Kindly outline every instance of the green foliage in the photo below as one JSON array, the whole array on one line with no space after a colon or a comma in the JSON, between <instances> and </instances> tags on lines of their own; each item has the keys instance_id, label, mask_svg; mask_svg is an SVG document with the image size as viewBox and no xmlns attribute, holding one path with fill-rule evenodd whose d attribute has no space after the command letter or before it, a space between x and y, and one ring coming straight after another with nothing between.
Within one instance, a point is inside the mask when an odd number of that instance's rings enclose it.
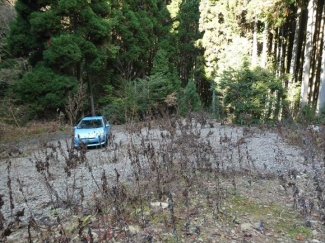
<instances>
[{"instance_id":1,"label":"green foliage","mask_svg":"<svg viewBox=\"0 0 325 243\"><path fill-rule=\"evenodd\" d=\"M38 115L47 115L55 112L58 108L63 109L67 99L69 92L71 92L75 89L77 85L77 81L74 77L61 75L54 72L52 69L44 67L40 65L41 66L36 67L31 71L25 74L23 78L18 83L17 91L20 96L21 100L31 105L30 111L29 112L31 116Z\"/></svg>"},{"instance_id":2,"label":"green foliage","mask_svg":"<svg viewBox=\"0 0 325 243\"><path fill-rule=\"evenodd\" d=\"M177 55L178 69L183 86L186 85L190 78L193 78L197 70L194 69L194 67L198 68L196 65L198 64L197 59L202 55L204 51L200 46L196 45L197 41L202 38L203 34L199 30L199 26L200 12L199 8L200 2L199 0L195 0L191 1L183 1L179 6L179 11L177 2L175 7L178 14L175 20L179 23L177 27L174 31L176 36L177 44ZM200 81L196 78L197 82Z\"/></svg>"},{"instance_id":3,"label":"green foliage","mask_svg":"<svg viewBox=\"0 0 325 243\"><path fill-rule=\"evenodd\" d=\"M185 115L189 112L194 111L198 111L201 107L200 98L197 92L196 87L194 80L190 80L187 85L184 92L181 102L181 106L180 109L181 115Z\"/></svg>"},{"instance_id":4,"label":"green foliage","mask_svg":"<svg viewBox=\"0 0 325 243\"><path fill-rule=\"evenodd\" d=\"M138 3L133 1L125 1L121 2L115 0L111 2L112 10L111 14L113 26L113 35L112 37L114 44L120 46L118 54L118 72L123 73L122 75L124 79L135 79L139 77L142 78L149 75L151 67L152 60L161 37L166 38L168 35L168 26L163 26L169 19L168 14L165 10L164 3L160 0L156 0Z\"/></svg>"},{"instance_id":5,"label":"green foliage","mask_svg":"<svg viewBox=\"0 0 325 243\"><path fill-rule=\"evenodd\" d=\"M18 16L15 21L13 21L10 25L9 37L7 38L9 51L15 56L20 57L20 56L25 57L29 56L28 55L36 45L35 42L35 36L31 33L29 32L30 26L29 22L21 17L19 16Z\"/></svg>"},{"instance_id":6,"label":"green foliage","mask_svg":"<svg viewBox=\"0 0 325 243\"><path fill-rule=\"evenodd\" d=\"M82 57L82 51L80 48L73 35L62 35L60 36L52 39L50 48L47 49L44 53L44 58L47 63L52 66L57 68L59 70L69 67L73 67L76 63L81 61Z\"/></svg>"},{"instance_id":7,"label":"green foliage","mask_svg":"<svg viewBox=\"0 0 325 243\"><path fill-rule=\"evenodd\" d=\"M266 122L270 119L277 119L281 105L281 101L284 97L284 91L282 87L282 82L276 78L274 74L258 67L253 70L249 69L249 65L246 61L238 71L230 68L224 72L221 78L220 85L224 98L224 105L228 111L228 113L233 113L235 117L235 122L239 123L243 115L252 115L252 120L261 120Z\"/></svg>"},{"instance_id":8,"label":"green foliage","mask_svg":"<svg viewBox=\"0 0 325 243\"><path fill-rule=\"evenodd\" d=\"M108 56L116 53L116 47L109 42L111 31L111 24L107 19L110 10L107 1L103 0L90 1L80 0L66 1L68 0L53 0L31 1L18 0L16 5L17 17L10 27L10 32L8 38L8 49L14 56L21 57L27 57L34 70L26 74L21 81L18 89L16 90L17 96L22 98L24 102L31 105L33 113L40 115L44 114L43 110L49 113L55 108L64 106L65 96L73 89L75 80L82 82L82 80L88 81L88 90L92 88L91 81L97 84L105 81L105 72Z\"/></svg>"},{"instance_id":9,"label":"green foliage","mask_svg":"<svg viewBox=\"0 0 325 243\"><path fill-rule=\"evenodd\" d=\"M306 105L306 106L302 108L301 113L301 114L298 120L301 122L309 124L315 122L316 118L316 114L315 109L312 109L314 108L308 105Z\"/></svg>"},{"instance_id":10,"label":"green foliage","mask_svg":"<svg viewBox=\"0 0 325 243\"><path fill-rule=\"evenodd\" d=\"M306 105L301 111L300 115L298 118L298 122L302 123L311 124L320 124L324 125L325 123L325 107L322 108L319 112L319 114L316 114L316 112L315 108L308 105Z\"/></svg>"},{"instance_id":11,"label":"green foliage","mask_svg":"<svg viewBox=\"0 0 325 243\"><path fill-rule=\"evenodd\" d=\"M215 100L213 110L219 114L224 114L220 102L224 100L225 110L229 113L233 113L238 121L241 114L252 114L254 119L261 119L265 121L276 118L285 102L291 102L298 97L291 92L289 98L285 100L281 82L270 73L260 69L251 70L246 66L241 66L242 61L251 54L251 22L258 18L259 21L267 21L271 24L280 25L292 9L294 0L277 1L273 3L269 1L246 0L230 1L195 0L191 1L177 0L165 1L161 0L139 1L127 0L123 1L113 0L43 0L39 1L17 0L16 8L17 18L12 22L8 39L8 49L13 56L27 58L33 70L24 76L16 90L16 97L21 97L22 101L35 107L33 113L43 114L42 109L52 111L55 106L62 107L64 102L63 95L71 91L70 84L76 80L88 86L89 94L95 94L94 100L99 102L105 112L111 116L116 114L116 119L119 123L126 117L138 117L152 109L163 109L174 110L180 104L182 113L201 108L200 101L204 106L211 107L211 82L222 89L222 94ZM28 92L23 89L24 84L35 89L27 88ZM0 63L4 67L9 67L10 63ZM181 86L186 89L182 95ZM7 89L4 81L0 84ZM38 105L33 98L38 98Z\"/></svg>"},{"instance_id":12,"label":"green foliage","mask_svg":"<svg viewBox=\"0 0 325 243\"><path fill-rule=\"evenodd\" d=\"M317 119L318 119L320 124L325 125L325 105L319 112Z\"/></svg>"},{"instance_id":13,"label":"green foliage","mask_svg":"<svg viewBox=\"0 0 325 243\"><path fill-rule=\"evenodd\" d=\"M150 76L149 81L149 97L150 103L153 107L157 108L166 106L165 100L166 100L168 95L172 94L174 90L173 85L170 80L162 75L157 74L155 75Z\"/></svg>"},{"instance_id":14,"label":"green foliage","mask_svg":"<svg viewBox=\"0 0 325 243\"><path fill-rule=\"evenodd\" d=\"M180 92L180 80L177 76L176 68L173 63L169 61L168 53L165 49L161 49L157 51L157 52L153 60L153 67L151 72L151 76L149 78L149 88L150 98L153 103L155 107L161 106L164 100L166 100L167 96L171 94L175 91L178 96Z\"/></svg>"},{"instance_id":15,"label":"green foliage","mask_svg":"<svg viewBox=\"0 0 325 243\"><path fill-rule=\"evenodd\" d=\"M112 85L105 85L106 96L100 101L105 105L101 110L101 114L105 115L111 119L113 123L118 123L116 124L124 123L128 119L139 119L144 113L150 109L150 102L148 92L148 79L139 79L132 81L124 80L120 80L120 85L118 88L116 93Z\"/></svg>"},{"instance_id":16,"label":"green foliage","mask_svg":"<svg viewBox=\"0 0 325 243\"><path fill-rule=\"evenodd\" d=\"M31 32L36 34L38 36L36 37L44 38L45 37L50 38L49 34L51 33L55 33L59 31L61 27L61 17L54 10L50 10L48 11L36 12L32 12L30 16L30 18Z\"/></svg>"}]
</instances>

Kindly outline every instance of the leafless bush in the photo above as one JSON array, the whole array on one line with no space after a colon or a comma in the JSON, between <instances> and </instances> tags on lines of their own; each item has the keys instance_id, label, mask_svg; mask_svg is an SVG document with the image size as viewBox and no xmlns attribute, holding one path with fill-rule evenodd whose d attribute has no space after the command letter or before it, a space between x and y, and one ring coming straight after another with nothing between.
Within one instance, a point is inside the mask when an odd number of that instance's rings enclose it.
<instances>
[{"instance_id":1,"label":"leafless bush","mask_svg":"<svg viewBox=\"0 0 325 243\"><path fill-rule=\"evenodd\" d=\"M66 105L65 110L68 116L70 123L71 126L73 126L76 122L77 121L79 116L83 109L85 100L86 98L86 93L83 87L83 85L84 84L80 83L76 94L70 94L68 97L68 104Z\"/></svg>"},{"instance_id":2,"label":"leafless bush","mask_svg":"<svg viewBox=\"0 0 325 243\"><path fill-rule=\"evenodd\" d=\"M107 241L152 242L156 237L152 230L153 225L172 235L174 241L180 241L180 234L200 236L205 228L192 218L203 214L204 209L211 211L215 223L227 214L224 208L227 197L240 195L241 184L244 179L249 187L253 187L254 181L267 179L265 170L257 167L247 145L247 138L253 134L252 128L247 134L239 133L234 134L222 126L217 130L207 132L206 126L210 121L206 116L193 114L185 119L167 116L163 119L157 120L147 119L141 123L127 123L127 141L119 141L115 135L111 134L108 147L102 150L98 150L98 154L103 154L101 164L128 165L128 173L124 173L116 168L110 171L98 165L93 165L89 160L86 147L75 149L72 140L65 143L46 144L34 156L32 160L41 177L51 201L52 209L66 209L76 220L68 225L63 216L57 215L56 223L61 233L52 235L57 241L68 241L74 238L80 241ZM312 190L307 194L303 184L298 181L299 173L291 168L289 171L279 170L277 176L279 184L283 186L287 197L291 197L295 208L308 220L310 216L316 214L320 218L324 217L324 175L317 172L316 162L321 152L312 150L312 139L307 139L305 145L308 164L315 164L311 186ZM274 162L288 169L291 165L279 146L274 152ZM38 219L32 216L28 226L30 239L38 230L33 220L38 224ZM54 183L54 172L63 174L65 183L59 186ZM94 184L91 197L82 186L90 181ZM80 171L87 174L80 177ZM236 218L231 220L237 225ZM23 183L19 183L21 187L23 193ZM134 225L140 225L138 230Z\"/></svg>"}]
</instances>

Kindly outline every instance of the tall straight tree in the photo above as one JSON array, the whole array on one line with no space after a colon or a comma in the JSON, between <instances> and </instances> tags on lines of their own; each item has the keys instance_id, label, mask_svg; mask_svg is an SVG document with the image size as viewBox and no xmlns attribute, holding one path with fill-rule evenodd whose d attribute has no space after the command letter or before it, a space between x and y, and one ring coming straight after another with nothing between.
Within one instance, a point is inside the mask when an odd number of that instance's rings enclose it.
<instances>
[{"instance_id":1,"label":"tall straight tree","mask_svg":"<svg viewBox=\"0 0 325 243\"><path fill-rule=\"evenodd\" d=\"M263 40L262 59L261 57L261 67L264 68L266 67L267 58L268 50L268 23L266 20L264 23Z\"/></svg>"},{"instance_id":2,"label":"tall straight tree","mask_svg":"<svg viewBox=\"0 0 325 243\"><path fill-rule=\"evenodd\" d=\"M301 87L300 100L301 108L304 108L308 103L308 91L310 76L311 63L313 44L313 39L315 28L315 15L316 9L317 3L316 5L316 0L309 0L308 5L308 15L307 28L306 35L305 52L304 56L303 73L303 77Z\"/></svg>"},{"instance_id":3,"label":"tall straight tree","mask_svg":"<svg viewBox=\"0 0 325 243\"><path fill-rule=\"evenodd\" d=\"M315 21L314 42L313 46L314 45L312 57L312 66L311 71L312 73L309 86L311 91L309 94L308 99L308 103L309 103L314 107L316 107L317 103L318 90L320 81L321 65L322 65L321 60L322 44L323 38L322 40L323 35L324 23L324 12L323 10L324 0L318 0L317 5L317 11L315 14Z\"/></svg>"},{"instance_id":4,"label":"tall straight tree","mask_svg":"<svg viewBox=\"0 0 325 243\"><path fill-rule=\"evenodd\" d=\"M324 108L325 110L325 27L324 23L325 19L325 15L323 14L323 36L322 45L323 43L322 52L321 73L320 81L320 85L318 93L318 97L317 101L316 112L318 115ZM325 13L325 7L322 12Z\"/></svg>"},{"instance_id":5,"label":"tall straight tree","mask_svg":"<svg viewBox=\"0 0 325 243\"><path fill-rule=\"evenodd\" d=\"M178 14L176 18L179 22L179 26L177 28L177 32L176 36L178 41L178 57L179 55L178 68L183 85L184 87L191 78L190 76L193 72L196 67L197 58L201 54L202 50L195 45L197 40L198 40L202 37L202 33L199 32L199 20L200 16L199 12L199 8L200 0L193 0L191 1L183 1L180 7Z\"/></svg>"},{"instance_id":6,"label":"tall straight tree","mask_svg":"<svg viewBox=\"0 0 325 243\"><path fill-rule=\"evenodd\" d=\"M258 20L256 16L254 19L254 24L253 39L252 56L252 65L253 67L256 66L258 61L257 62L258 54L258 43L257 39L258 31Z\"/></svg>"},{"instance_id":7,"label":"tall straight tree","mask_svg":"<svg viewBox=\"0 0 325 243\"><path fill-rule=\"evenodd\" d=\"M295 27L295 31L293 43L292 54L289 74L290 72L290 78L289 83L288 85L290 90L291 83L292 84L296 82L297 73L296 75L297 66L299 42L300 34L300 30L302 15L301 13L302 9L300 2L299 0L297 4L296 20Z\"/></svg>"}]
</instances>

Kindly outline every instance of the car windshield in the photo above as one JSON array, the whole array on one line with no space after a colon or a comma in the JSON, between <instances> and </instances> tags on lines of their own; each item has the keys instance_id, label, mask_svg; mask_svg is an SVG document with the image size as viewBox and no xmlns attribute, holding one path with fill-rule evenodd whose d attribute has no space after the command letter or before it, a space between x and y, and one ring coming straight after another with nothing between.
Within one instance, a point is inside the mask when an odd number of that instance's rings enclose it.
<instances>
[{"instance_id":1,"label":"car windshield","mask_svg":"<svg viewBox=\"0 0 325 243\"><path fill-rule=\"evenodd\" d=\"M95 119L93 120L83 120L78 124L77 128L80 129L97 128L103 127L102 120L100 119Z\"/></svg>"}]
</instances>

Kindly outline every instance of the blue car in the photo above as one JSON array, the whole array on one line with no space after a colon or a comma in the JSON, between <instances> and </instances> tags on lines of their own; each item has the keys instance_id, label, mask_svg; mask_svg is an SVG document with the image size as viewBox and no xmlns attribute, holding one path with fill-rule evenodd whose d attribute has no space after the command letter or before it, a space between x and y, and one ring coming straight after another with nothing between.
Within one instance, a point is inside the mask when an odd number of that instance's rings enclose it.
<instances>
[{"instance_id":1,"label":"blue car","mask_svg":"<svg viewBox=\"0 0 325 243\"><path fill-rule=\"evenodd\" d=\"M81 120L78 125L74 127L74 147L78 147L80 143L84 143L85 144L89 147L94 146L99 146L107 144L108 140L108 135L110 131L110 125L106 118L102 116L97 116L93 117L86 117Z\"/></svg>"}]
</instances>

